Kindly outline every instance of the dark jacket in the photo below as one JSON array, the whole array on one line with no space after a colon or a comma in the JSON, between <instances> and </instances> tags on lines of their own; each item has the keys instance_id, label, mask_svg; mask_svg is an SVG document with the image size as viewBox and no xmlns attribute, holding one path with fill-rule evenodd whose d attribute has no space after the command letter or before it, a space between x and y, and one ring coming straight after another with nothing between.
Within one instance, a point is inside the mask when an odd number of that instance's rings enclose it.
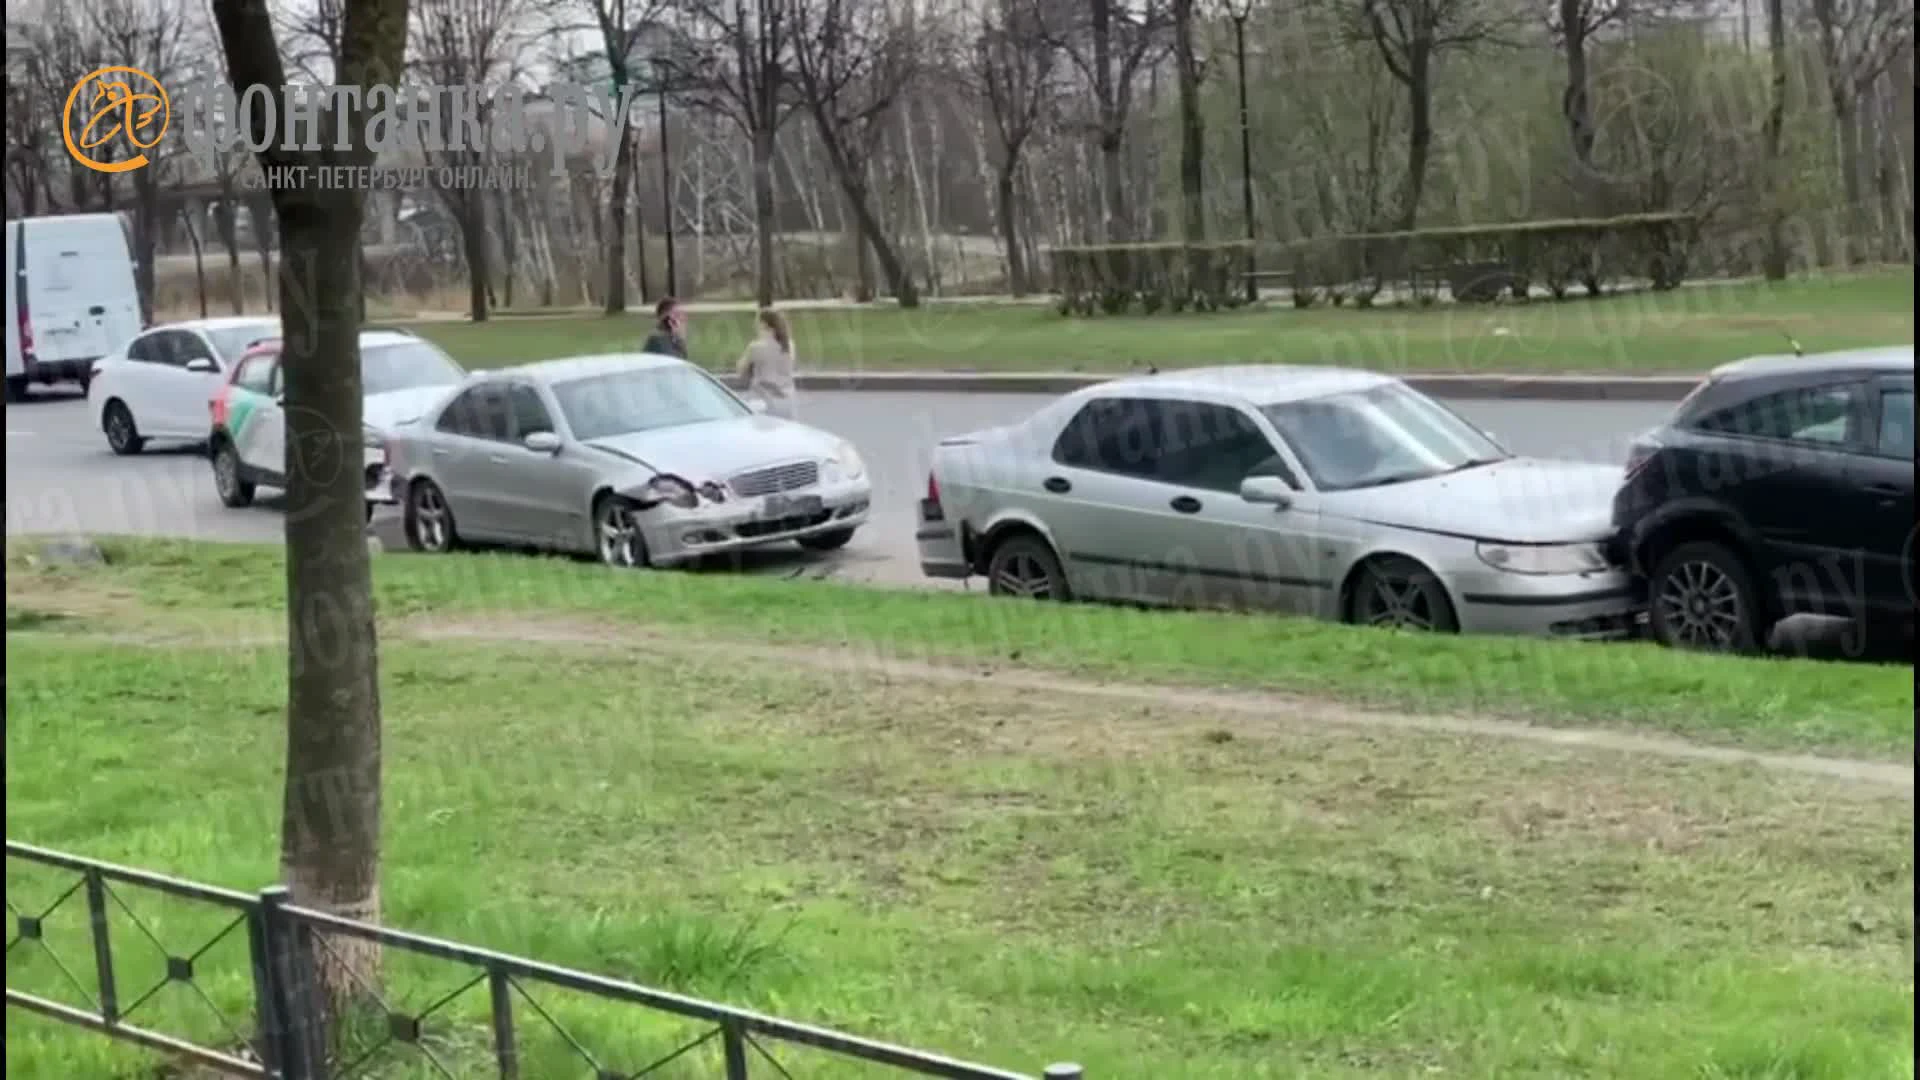
<instances>
[{"instance_id":1,"label":"dark jacket","mask_svg":"<svg viewBox=\"0 0 1920 1080\"><path fill-rule=\"evenodd\" d=\"M684 360L688 359L685 339L663 327L658 327L648 337L641 348L644 353L673 356Z\"/></svg>"}]
</instances>

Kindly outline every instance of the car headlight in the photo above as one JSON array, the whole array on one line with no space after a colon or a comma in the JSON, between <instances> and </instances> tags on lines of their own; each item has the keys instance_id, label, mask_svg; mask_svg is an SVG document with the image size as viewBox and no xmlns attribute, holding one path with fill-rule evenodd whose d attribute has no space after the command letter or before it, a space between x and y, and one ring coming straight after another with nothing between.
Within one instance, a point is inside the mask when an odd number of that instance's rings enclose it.
<instances>
[{"instance_id":1,"label":"car headlight","mask_svg":"<svg viewBox=\"0 0 1920 1080\"><path fill-rule=\"evenodd\" d=\"M655 477L647 483L641 500L645 509L664 504L683 509L691 509L698 505L699 497L696 489L684 479L667 473Z\"/></svg>"},{"instance_id":2,"label":"car headlight","mask_svg":"<svg viewBox=\"0 0 1920 1080\"><path fill-rule=\"evenodd\" d=\"M1536 575L1577 574L1603 570L1609 566L1602 544L1594 543L1562 544L1506 544L1482 542L1476 545L1476 554L1485 564L1500 570L1514 573Z\"/></svg>"},{"instance_id":3,"label":"car headlight","mask_svg":"<svg viewBox=\"0 0 1920 1080\"><path fill-rule=\"evenodd\" d=\"M852 443L843 440L828 459L824 473L829 480L857 480L864 475L865 469L863 460Z\"/></svg>"}]
</instances>

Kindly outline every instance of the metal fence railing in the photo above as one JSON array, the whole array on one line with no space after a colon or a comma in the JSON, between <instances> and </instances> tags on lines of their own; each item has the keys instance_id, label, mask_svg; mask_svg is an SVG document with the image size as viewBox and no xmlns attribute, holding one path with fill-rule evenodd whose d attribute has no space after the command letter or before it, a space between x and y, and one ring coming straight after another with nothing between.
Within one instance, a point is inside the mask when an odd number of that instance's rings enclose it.
<instances>
[{"instance_id":1,"label":"metal fence railing","mask_svg":"<svg viewBox=\"0 0 1920 1080\"><path fill-rule=\"evenodd\" d=\"M1030 1075L979 1065L579 971L292 906L282 886L249 895L7 840L10 879L7 1004L191 1061L233 1076L281 1080L348 1080L369 1075L388 1046L409 1045L428 1075L450 1077L485 1075L510 1080L526 1077L520 1029L534 1017L600 1080L635 1080L690 1061L694 1050L715 1047L726 1080L760 1075L792 1077L774 1050L799 1046L909 1074L961 1080L1036 1080ZM375 1045L350 1050L328 1024L319 989L320 965L343 962L331 939L454 964L466 970L466 979L421 1010L397 1009L369 991L379 1015ZM539 1003L532 989L567 991L674 1017L694 1025L698 1032L636 1072L611 1069ZM134 889L161 894L217 914L221 928L188 952L176 952L121 896ZM484 983L488 1000L484 1050L455 1063L423 1038L426 1022ZM249 1016L233 1017L201 986L198 966L216 946L244 932L252 1005ZM222 1029L223 1045L210 1045L148 1026L143 1010L163 989L177 985L199 1001ZM122 986L114 949L129 942L113 933L114 914L165 957L164 972L153 985ZM14 860L75 875L54 900L30 911L16 905L10 878ZM47 941L50 921L83 905L93 985ZM29 954L42 957L84 1004L79 1006L13 986L16 959ZM1082 1080L1080 1066L1062 1063L1045 1068L1043 1080Z\"/></svg>"}]
</instances>

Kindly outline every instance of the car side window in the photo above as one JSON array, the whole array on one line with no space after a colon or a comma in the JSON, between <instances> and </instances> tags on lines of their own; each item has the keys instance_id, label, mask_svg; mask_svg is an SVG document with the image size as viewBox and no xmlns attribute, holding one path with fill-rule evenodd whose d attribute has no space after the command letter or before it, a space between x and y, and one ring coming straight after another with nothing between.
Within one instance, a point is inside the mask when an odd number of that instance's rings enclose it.
<instances>
[{"instance_id":1,"label":"car side window","mask_svg":"<svg viewBox=\"0 0 1920 1080\"><path fill-rule=\"evenodd\" d=\"M253 393L264 394L272 394L275 370L275 358L271 356L257 356L244 361L235 375L234 384L240 388Z\"/></svg>"},{"instance_id":2,"label":"car side window","mask_svg":"<svg viewBox=\"0 0 1920 1080\"><path fill-rule=\"evenodd\" d=\"M126 356L129 361L143 363L154 363L163 362L160 357L160 343L165 334L149 334L138 338L130 343L126 351Z\"/></svg>"},{"instance_id":3,"label":"car side window","mask_svg":"<svg viewBox=\"0 0 1920 1080\"><path fill-rule=\"evenodd\" d=\"M214 351L204 338L196 333L182 331L175 334L174 362L180 366L196 359L216 360Z\"/></svg>"},{"instance_id":4,"label":"car side window","mask_svg":"<svg viewBox=\"0 0 1920 1080\"><path fill-rule=\"evenodd\" d=\"M1150 401L1132 398L1105 398L1088 402L1062 432L1054 447L1053 458L1062 465L1148 479L1158 476L1160 453L1158 425Z\"/></svg>"},{"instance_id":5,"label":"car side window","mask_svg":"<svg viewBox=\"0 0 1920 1080\"><path fill-rule=\"evenodd\" d=\"M1165 482L1211 491L1238 492L1243 481L1250 475L1274 475L1298 487L1270 440L1247 414L1237 408L1209 403L1167 400L1155 403L1161 419L1161 456L1159 478Z\"/></svg>"},{"instance_id":6,"label":"car side window","mask_svg":"<svg viewBox=\"0 0 1920 1080\"><path fill-rule=\"evenodd\" d=\"M163 331L153 335L153 344L150 361L172 367L183 367L187 360L189 351L184 346L183 335L176 331Z\"/></svg>"},{"instance_id":7,"label":"car side window","mask_svg":"<svg viewBox=\"0 0 1920 1080\"><path fill-rule=\"evenodd\" d=\"M508 441L511 418L507 396L502 387L490 383L468 388L457 396L443 412L437 424L437 430L474 438L502 441Z\"/></svg>"},{"instance_id":8,"label":"car side window","mask_svg":"<svg viewBox=\"0 0 1920 1080\"><path fill-rule=\"evenodd\" d=\"M1909 460L1915 457L1914 394L1912 388L1888 388L1880 393L1880 412L1878 429L1877 452L1880 456Z\"/></svg>"},{"instance_id":9,"label":"car side window","mask_svg":"<svg viewBox=\"0 0 1920 1080\"><path fill-rule=\"evenodd\" d=\"M1861 410L1856 407L1861 389L1858 383L1793 389L1769 394L1714 412L1700 419L1696 426L1705 432L1831 448L1858 446L1862 440L1858 426Z\"/></svg>"},{"instance_id":10,"label":"car side window","mask_svg":"<svg viewBox=\"0 0 1920 1080\"><path fill-rule=\"evenodd\" d=\"M516 383L511 386L509 393L513 423L513 438L522 440L536 432L553 432L554 428L550 415L538 392L533 386L523 383Z\"/></svg>"}]
</instances>

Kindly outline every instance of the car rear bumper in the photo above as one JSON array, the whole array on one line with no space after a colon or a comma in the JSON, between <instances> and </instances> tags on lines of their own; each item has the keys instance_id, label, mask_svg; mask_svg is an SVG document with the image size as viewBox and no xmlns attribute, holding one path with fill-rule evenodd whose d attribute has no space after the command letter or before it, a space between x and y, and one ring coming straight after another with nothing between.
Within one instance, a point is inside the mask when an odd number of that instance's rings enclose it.
<instances>
[{"instance_id":1,"label":"car rear bumper","mask_svg":"<svg viewBox=\"0 0 1920 1080\"><path fill-rule=\"evenodd\" d=\"M871 486L865 479L818 486L804 491L784 493L787 499L818 499L818 505L780 510L770 508L768 497L716 503L704 502L691 510L660 506L642 515L642 528L651 562L657 566L669 566L711 556L858 528L866 523L870 512Z\"/></svg>"},{"instance_id":2,"label":"car rear bumper","mask_svg":"<svg viewBox=\"0 0 1920 1080\"><path fill-rule=\"evenodd\" d=\"M1471 633L1497 633L1590 639L1625 639L1636 635L1646 607L1644 585L1624 570L1588 575L1540 575L1499 574L1482 576L1462 584L1459 599L1461 629Z\"/></svg>"},{"instance_id":3,"label":"car rear bumper","mask_svg":"<svg viewBox=\"0 0 1920 1080\"><path fill-rule=\"evenodd\" d=\"M964 579L971 575L971 567L966 555L961 522L946 520L943 509L936 503L923 499L919 503L915 537L921 570L926 577L951 580Z\"/></svg>"}]
</instances>

